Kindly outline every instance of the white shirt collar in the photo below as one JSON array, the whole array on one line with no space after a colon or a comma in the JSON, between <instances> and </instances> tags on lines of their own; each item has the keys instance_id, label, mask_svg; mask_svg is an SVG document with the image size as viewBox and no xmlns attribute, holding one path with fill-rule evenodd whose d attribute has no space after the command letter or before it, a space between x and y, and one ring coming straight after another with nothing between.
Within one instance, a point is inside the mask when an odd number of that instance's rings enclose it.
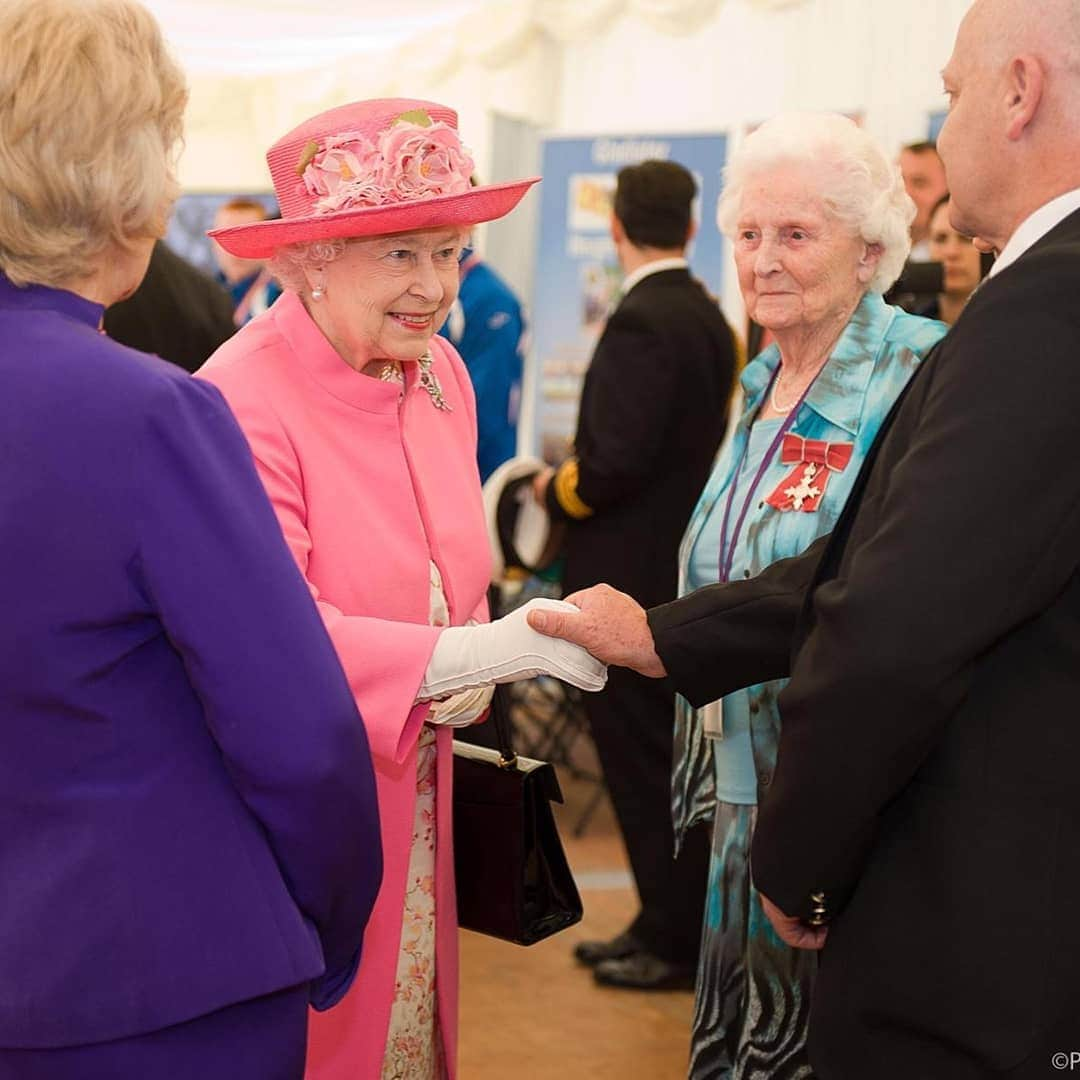
<instances>
[{"instance_id":1,"label":"white shirt collar","mask_svg":"<svg viewBox=\"0 0 1080 1080\"><path fill-rule=\"evenodd\" d=\"M687 269L689 265L688 260L682 257L673 257L654 260L640 266L625 277L622 284L622 294L626 295L632 288L646 277L659 272L675 269Z\"/></svg>"},{"instance_id":2,"label":"white shirt collar","mask_svg":"<svg viewBox=\"0 0 1080 1080\"><path fill-rule=\"evenodd\" d=\"M1037 242L1067 217L1080 208L1080 187L1053 199L1038 209L1022 222L1009 239L991 268L988 276L993 276L1002 271L1018 259Z\"/></svg>"},{"instance_id":3,"label":"white shirt collar","mask_svg":"<svg viewBox=\"0 0 1080 1080\"><path fill-rule=\"evenodd\" d=\"M928 239L923 240L912 244L909 255L909 260L915 262L921 262L930 261L930 251Z\"/></svg>"}]
</instances>

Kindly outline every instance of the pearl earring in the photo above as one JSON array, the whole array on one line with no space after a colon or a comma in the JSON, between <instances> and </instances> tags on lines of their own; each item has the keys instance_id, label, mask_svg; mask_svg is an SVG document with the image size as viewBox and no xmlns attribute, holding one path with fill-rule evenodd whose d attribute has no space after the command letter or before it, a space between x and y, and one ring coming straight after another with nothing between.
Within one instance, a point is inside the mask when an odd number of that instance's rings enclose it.
<instances>
[{"instance_id":1,"label":"pearl earring","mask_svg":"<svg viewBox=\"0 0 1080 1080\"><path fill-rule=\"evenodd\" d=\"M325 296L325 285L317 285L311 289L311 297L313 301L321 301Z\"/></svg>"}]
</instances>

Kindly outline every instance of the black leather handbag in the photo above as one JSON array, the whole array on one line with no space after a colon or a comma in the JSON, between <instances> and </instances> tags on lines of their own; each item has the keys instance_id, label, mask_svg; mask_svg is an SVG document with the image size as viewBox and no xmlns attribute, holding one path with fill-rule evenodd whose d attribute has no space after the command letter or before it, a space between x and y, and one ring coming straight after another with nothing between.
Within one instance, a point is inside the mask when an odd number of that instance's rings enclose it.
<instances>
[{"instance_id":1,"label":"black leather handbag","mask_svg":"<svg viewBox=\"0 0 1080 1080\"><path fill-rule=\"evenodd\" d=\"M514 754L506 688L499 685L493 698L490 721L495 725L499 750L454 741L453 814L458 917L461 927L522 945L531 945L581 921L583 910L581 900L570 870L552 812L551 801L564 801L553 765Z\"/></svg>"}]
</instances>

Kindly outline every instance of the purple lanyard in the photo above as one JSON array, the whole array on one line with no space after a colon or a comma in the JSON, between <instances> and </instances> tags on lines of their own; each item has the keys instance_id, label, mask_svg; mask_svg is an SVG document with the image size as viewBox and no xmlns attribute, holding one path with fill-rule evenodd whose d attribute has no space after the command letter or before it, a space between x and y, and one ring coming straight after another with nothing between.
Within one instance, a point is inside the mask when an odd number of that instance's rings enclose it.
<instances>
[{"instance_id":1,"label":"purple lanyard","mask_svg":"<svg viewBox=\"0 0 1080 1080\"><path fill-rule=\"evenodd\" d=\"M729 581L737 542L747 514L758 487L776 452L795 421L797 414L816 379L816 375L788 413L763 457L742 506L729 545L727 535L735 490L749 451L750 440L749 433L737 468L733 474L722 520L720 547L719 582L724 583ZM776 371L766 388L766 394L776 376Z\"/></svg>"}]
</instances>

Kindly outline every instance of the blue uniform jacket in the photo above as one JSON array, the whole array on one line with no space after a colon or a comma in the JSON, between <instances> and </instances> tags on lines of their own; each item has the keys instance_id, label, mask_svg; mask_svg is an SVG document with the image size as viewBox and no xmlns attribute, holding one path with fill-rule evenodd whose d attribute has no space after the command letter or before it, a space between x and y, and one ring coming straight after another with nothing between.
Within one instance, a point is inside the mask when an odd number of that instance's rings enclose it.
<instances>
[{"instance_id":1,"label":"blue uniform jacket","mask_svg":"<svg viewBox=\"0 0 1080 1080\"><path fill-rule=\"evenodd\" d=\"M482 483L501 464L515 455L522 372L521 343L524 331L524 323L520 304L507 285L483 262L475 261L464 270L459 295L460 315L456 319L453 311L440 333L454 344L465 363L476 395L478 436L477 458Z\"/></svg>"}]
</instances>

